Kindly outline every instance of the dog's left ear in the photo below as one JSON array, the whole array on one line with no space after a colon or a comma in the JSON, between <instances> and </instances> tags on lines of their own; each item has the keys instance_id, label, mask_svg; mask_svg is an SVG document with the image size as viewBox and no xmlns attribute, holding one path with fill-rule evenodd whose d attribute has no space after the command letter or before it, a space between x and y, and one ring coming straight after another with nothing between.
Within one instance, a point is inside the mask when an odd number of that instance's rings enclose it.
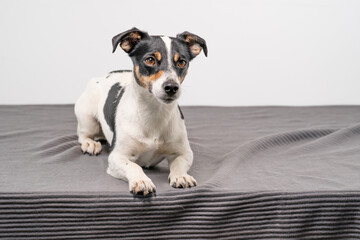
<instances>
[{"instance_id":1,"label":"dog's left ear","mask_svg":"<svg viewBox=\"0 0 360 240\"><path fill-rule=\"evenodd\" d=\"M141 40L149 37L148 33L141 31L135 27L133 28L117 35L112 38L113 52L114 53L118 45L120 44L120 46L125 52L130 53L134 48L140 41Z\"/></svg>"},{"instance_id":2,"label":"dog's left ear","mask_svg":"<svg viewBox=\"0 0 360 240\"><path fill-rule=\"evenodd\" d=\"M191 54L192 59L193 58L200 54L201 50L203 49L205 55L207 58L207 52L208 54L207 48L206 41L202 38L196 35L186 31L182 33L177 35L176 37L181 40L185 42L188 46Z\"/></svg>"}]
</instances>

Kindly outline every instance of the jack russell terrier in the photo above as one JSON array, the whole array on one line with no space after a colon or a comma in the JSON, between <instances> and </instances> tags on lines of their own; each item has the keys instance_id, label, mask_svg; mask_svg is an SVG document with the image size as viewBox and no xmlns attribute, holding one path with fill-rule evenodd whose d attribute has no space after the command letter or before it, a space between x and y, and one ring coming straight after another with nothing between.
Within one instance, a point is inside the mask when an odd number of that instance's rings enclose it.
<instances>
[{"instance_id":1,"label":"jack russell terrier","mask_svg":"<svg viewBox=\"0 0 360 240\"><path fill-rule=\"evenodd\" d=\"M127 53L133 62L134 70L126 70L114 71L103 77L91 79L85 90L75 104L75 113L78 121L77 132L83 153L91 155L97 155L101 152L102 146L99 140L106 139L110 146L110 150L107 173L114 177L128 181L130 192L136 195L142 195L155 194L156 188L150 178L145 175L141 168L154 166L164 159L168 160L170 170L169 181L171 186L177 188L196 187L196 180L187 173L193 162L193 153L189 144L183 115L177 101L181 92L181 84L184 80L189 68L189 62L199 54L202 49L207 57L207 48L205 40L194 34L186 32L177 35L176 38L163 36L151 36L147 33L134 28L117 35L112 39L113 53L119 45Z\"/></svg>"}]
</instances>

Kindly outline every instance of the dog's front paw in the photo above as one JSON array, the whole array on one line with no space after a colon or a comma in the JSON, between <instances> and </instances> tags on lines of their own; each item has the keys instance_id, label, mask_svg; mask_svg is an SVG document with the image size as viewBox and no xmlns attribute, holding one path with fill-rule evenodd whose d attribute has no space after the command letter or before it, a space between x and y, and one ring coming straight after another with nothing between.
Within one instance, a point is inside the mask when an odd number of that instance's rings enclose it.
<instances>
[{"instance_id":1,"label":"dog's front paw","mask_svg":"<svg viewBox=\"0 0 360 240\"><path fill-rule=\"evenodd\" d=\"M89 138L85 138L87 139L84 139L81 145L81 149L84 154L88 153L91 157L91 155L96 155L100 154L100 153L102 149L101 143L97 141L95 141Z\"/></svg>"},{"instance_id":2,"label":"dog's front paw","mask_svg":"<svg viewBox=\"0 0 360 240\"><path fill-rule=\"evenodd\" d=\"M132 194L137 195L141 195L145 196L149 194L155 194L156 190L155 186L151 180L151 179L147 177L142 177L144 178L138 178L131 181L129 181L129 189Z\"/></svg>"},{"instance_id":3,"label":"dog's front paw","mask_svg":"<svg viewBox=\"0 0 360 240\"><path fill-rule=\"evenodd\" d=\"M193 187L197 185L196 180L191 176L187 174L182 174L184 175L177 175L171 176L169 177L170 185L175 188L182 188Z\"/></svg>"}]
</instances>

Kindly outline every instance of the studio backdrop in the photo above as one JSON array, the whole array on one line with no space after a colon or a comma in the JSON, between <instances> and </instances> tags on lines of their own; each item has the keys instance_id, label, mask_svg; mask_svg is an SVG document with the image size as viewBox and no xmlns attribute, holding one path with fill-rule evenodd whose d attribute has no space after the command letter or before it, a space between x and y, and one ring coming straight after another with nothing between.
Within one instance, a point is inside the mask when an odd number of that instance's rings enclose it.
<instances>
[{"instance_id":1,"label":"studio backdrop","mask_svg":"<svg viewBox=\"0 0 360 240\"><path fill-rule=\"evenodd\" d=\"M360 104L359 90L360 86L360 1L342 0L280 0L230 1L189 0L179 1L157 0L153 1L83 0L0 0L0 104L73 104L85 87L90 78L104 75L113 70L122 69L132 69L131 59L121 49L112 54L111 38L117 34L134 27L147 31L152 35L162 35L173 36L186 30L202 37L207 41L209 51L208 59L202 54L192 61L188 75L183 84L183 95L180 99L180 105L241 105L319 105Z\"/></svg>"}]
</instances>

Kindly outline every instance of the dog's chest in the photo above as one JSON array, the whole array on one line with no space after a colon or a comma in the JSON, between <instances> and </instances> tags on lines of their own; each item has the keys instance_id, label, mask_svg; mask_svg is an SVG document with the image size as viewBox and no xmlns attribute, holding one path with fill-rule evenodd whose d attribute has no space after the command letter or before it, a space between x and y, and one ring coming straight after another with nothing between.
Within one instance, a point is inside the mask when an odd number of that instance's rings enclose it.
<instances>
[{"instance_id":1,"label":"dog's chest","mask_svg":"<svg viewBox=\"0 0 360 240\"><path fill-rule=\"evenodd\" d=\"M138 145L139 147L137 149L134 153L131 160L144 167L150 167L155 165L164 159L168 154L166 150L167 146L165 142L162 138L154 137L152 138L143 138L138 140Z\"/></svg>"}]
</instances>

